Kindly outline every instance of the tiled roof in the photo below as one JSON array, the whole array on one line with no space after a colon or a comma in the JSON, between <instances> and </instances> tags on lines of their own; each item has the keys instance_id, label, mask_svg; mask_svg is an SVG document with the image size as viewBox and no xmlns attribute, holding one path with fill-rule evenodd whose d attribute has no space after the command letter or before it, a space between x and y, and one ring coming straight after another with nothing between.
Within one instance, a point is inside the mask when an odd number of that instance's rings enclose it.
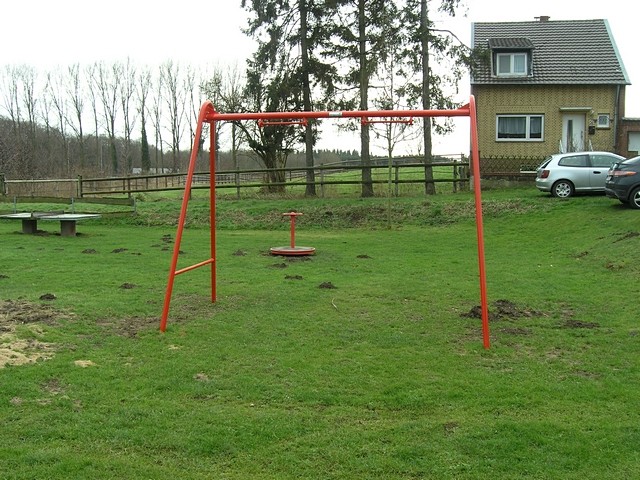
<instances>
[{"instance_id":1,"label":"tiled roof","mask_svg":"<svg viewBox=\"0 0 640 480\"><path fill-rule=\"evenodd\" d=\"M589 20L507 22L495 23L472 23L472 43L474 47L508 49L520 48L531 51L533 55L532 75L525 77L496 78L491 76L491 68L489 64L481 65L472 75L471 84L575 84L630 85L628 77L606 19ZM524 40L528 40L532 44L527 47Z\"/></svg>"},{"instance_id":2,"label":"tiled roof","mask_svg":"<svg viewBox=\"0 0 640 480\"><path fill-rule=\"evenodd\" d=\"M532 42L527 38L490 38L488 41L488 45L490 49L532 49L534 46Z\"/></svg>"}]
</instances>

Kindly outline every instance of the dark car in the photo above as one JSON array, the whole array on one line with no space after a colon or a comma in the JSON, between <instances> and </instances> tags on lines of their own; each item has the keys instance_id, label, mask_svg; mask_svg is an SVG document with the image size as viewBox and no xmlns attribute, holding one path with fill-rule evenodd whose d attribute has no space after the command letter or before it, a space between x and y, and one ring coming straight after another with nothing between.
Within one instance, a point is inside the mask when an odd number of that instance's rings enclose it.
<instances>
[{"instance_id":1,"label":"dark car","mask_svg":"<svg viewBox=\"0 0 640 480\"><path fill-rule=\"evenodd\" d=\"M608 197L617 199L635 209L640 209L640 155L626 160L614 163L609 170L605 183L605 193Z\"/></svg>"}]
</instances>

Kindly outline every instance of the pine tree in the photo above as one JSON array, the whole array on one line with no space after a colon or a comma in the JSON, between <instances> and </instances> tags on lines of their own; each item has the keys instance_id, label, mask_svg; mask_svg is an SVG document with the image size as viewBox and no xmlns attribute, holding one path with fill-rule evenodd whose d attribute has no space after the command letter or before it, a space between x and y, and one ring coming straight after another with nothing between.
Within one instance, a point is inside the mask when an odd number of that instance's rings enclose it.
<instances>
[{"instance_id":1,"label":"pine tree","mask_svg":"<svg viewBox=\"0 0 640 480\"><path fill-rule=\"evenodd\" d=\"M406 68L399 71L407 79L417 72L422 80L406 88L405 93L411 105L419 105L423 110L440 109L450 109L458 107L443 89L447 86L456 87L464 69L470 66L471 50L456 38L452 32L436 28L429 17L429 6L437 2L426 0L407 0L402 13L403 34L401 37L404 47L403 55ZM437 133L444 134L451 130L451 122L447 121L443 126L425 117L423 124L424 161L425 167L425 194L436 194L436 189L433 177L432 128L436 128ZM463 0L439 0L438 10L453 17ZM442 72L433 72L433 58L441 66L446 64L448 73L445 77Z\"/></svg>"},{"instance_id":2,"label":"pine tree","mask_svg":"<svg viewBox=\"0 0 640 480\"><path fill-rule=\"evenodd\" d=\"M263 111L281 111L293 107L297 110L312 111L316 105L326 105L326 99L333 89L333 67L323 61L318 52L328 41L326 30L323 26L325 17L329 12L324 7L324 2L311 0L243 0L242 6L256 15L250 21L246 33L258 40L258 48L249 63L247 86L256 107L267 108ZM266 146L262 140L272 141L282 136L295 135L296 129L269 126L263 134L250 136L259 156L267 163L286 163L285 145ZM307 172L306 196L316 196L315 183L313 149L318 133L316 124L309 120L303 134L297 141L304 141ZM287 95L290 99L277 99L267 94L262 100L258 98L261 93L277 91L280 96ZM281 151L279 160L271 158L277 151ZM314 102L313 94L319 95L319 99ZM289 82L277 86L273 82Z\"/></svg>"},{"instance_id":3,"label":"pine tree","mask_svg":"<svg viewBox=\"0 0 640 480\"><path fill-rule=\"evenodd\" d=\"M336 7L336 14L330 17L331 21L326 24L335 40L326 54L340 61L343 68L340 76L341 86L343 94L338 103L342 108L349 109L368 110L370 102L369 97L371 83L380 62L386 58L388 47L395 37L398 19L398 13L395 3L387 0L331 0L326 2ZM362 176L362 197L369 197L374 195L371 170L369 125L362 122L360 128Z\"/></svg>"}]
</instances>

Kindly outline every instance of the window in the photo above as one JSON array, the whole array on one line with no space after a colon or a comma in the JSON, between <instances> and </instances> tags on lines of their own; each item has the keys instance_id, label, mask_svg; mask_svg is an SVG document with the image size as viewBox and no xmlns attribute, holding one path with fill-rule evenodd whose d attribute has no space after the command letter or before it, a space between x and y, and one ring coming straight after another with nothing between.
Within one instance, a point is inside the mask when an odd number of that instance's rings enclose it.
<instances>
[{"instance_id":1,"label":"window","mask_svg":"<svg viewBox=\"0 0 640 480\"><path fill-rule=\"evenodd\" d=\"M589 167L589 162L588 155L584 154L574 155L564 157L559 160L558 164L559 166L576 167Z\"/></svg>"},{"instance_id":2,"label":"window","mask_svg":"<svg viewBox=\"0 0 640 480\"><path fill-rule=\"evenodd\" d=\"M615 157L611 155L601 154L590 154L591 162L591 166L601 168L609 168L614 162L619 161L619 158Z\"/></svg>"},{"instance_id":3,"label":"window","mask_svg":"<svg viewBox=\"0 0 640 480\"><path fill-rule=\"evenodd\" d=\"M543 115L497 115L496 140L501 141L543 141L544 119Z\"/></svg>"},{"instance_id":4,"label":"window","mask_svg":"<svg viewBox=\"0 0 640 480\"><path fill-rule=\"evenodd\" d=\"M627 146L628 151L633 152L640 152L640 132L629 132L628 135L628 148Z\"/></svg>"},{"instance_id":5,"label":"window","mask_svg":"<svg viewBox=\"0 0 640 480\"><path fill-rule=\"evenodd\" d=\"M609 114L598 114L597 121L597 127L600 128L610 128L610 119Z\"/></svg>"},{"instance_id":6,"label":"window","mask_svg":"<svg viewBox=\"0 0 640 480\"><path fill-rule=\"evenodd\" d=\"M527 53L498 53L496 56L496 76L527 76Z\"/></svg>"}]
</instances>

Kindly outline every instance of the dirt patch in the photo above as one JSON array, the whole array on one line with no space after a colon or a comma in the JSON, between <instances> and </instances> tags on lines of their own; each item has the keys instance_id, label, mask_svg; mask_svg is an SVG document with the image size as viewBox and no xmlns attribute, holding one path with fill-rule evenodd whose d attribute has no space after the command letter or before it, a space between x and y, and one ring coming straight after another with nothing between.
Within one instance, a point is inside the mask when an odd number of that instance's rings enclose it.
<instances>
[{"instance_id":1,"label":"dirt patch","mask_svg":"<svg viewBox=\"0 0 640 480\"><path fill-rule=\"evenodd\" d=\"M136 285L131 283L124 283L118 288L125 289L132 289L136 287Z\"/></svg>"},{"instance_id":2,"label":"dirt patch","mask_svg":"<svg viewBox=\"0 0 640 480\"><path fill-rule=\"evenodd\" d=\"M500 299L502 300L496 300L488 309L489 319L492 320L508 319L525 318L547 316L545 313L532 309L520 307L508 300ZM476 305L467 312L460 315L463 317L472 318L482 318L482 311L481 306L477 305Z\"/></svg>"},{"instance_id":3,"label":"dirt patch","mask_svg":"<svg viewBox=\"0 0 640 480\"><path fill-rule=\"evenodd\" d=\"M40 324L55 325L60 318L69 318L69 316L58 311L48 304L38 304L22 300L14 301L10 300L0 301L0 329L3 331L7 328L12 326L36 323Z\"/></svg>"},{"instance_id":4,"label":"dirt patch","mask_svg":"<svg viewBox=\"0 0 640 480\"><path fill-rule=\"evenodd\" d=\"M312 258L308 256L291 256L293 257L288 257L287 260L290 263L303 262L307 262L312 260Z\"/></svg>"},{"instance_id":5,"label":"dirt patch","mask_svg":"<svg viewBox=\"0 0 640 480\"><path fill-rule=\"evenodd\" d=\"M615 271L623 269L625 267L624 264L609 262L608 262L605 264L605 268L609 270Z\"/></svg>"},{"instance_id":6,"label":"dirt patch","mask_svg":"<svg viewBox=\"0 0 640 480\"><path fill-rule=\"evenodd\" d=\"M269 268L280 269L284 269L288 267L288 265L284 263L277 263L269 266Z\"/></svg>"},{"instance_id":7,"label":"dirt patch","mask_svg":"<svg viewBox=\"0 0 640 480\"><path fill-rule=\"evenodd\" d=\"M286 274L285 279L294 280L303 280L303 277L300 275L287 275Z\"/></svg>"},{"instance_id":8,"label":"dirt patch","mask_svg":"<svg viewBox=\"0 0 640 480\"><path fill-rule=\"evenodd\" d=\"M0 368L10 365L21 365L35 362L40 359L47 359L52 357L56 348L54 344L44 342L38 339L43 335L43 325L55 325L61 318L69 318L69 315L55 310L48 304L40 304L24 301L0 300Z\"/></svg>"},{"instance_id":9,"label":"dirt patch","mask_svg":"<svg viewBox=\"0 0 640 480\"><path fill-rule=\"evenodd\" d=\"M459 429L460 425L458 422L452 421L451 422L447 422L443 424L443 428L446 435L451 435L453 434Z\"/></svg>"},{"instance_id":10,"label":"dirt patch","mask_svg":"<svg viewBox=\"0 0 640 480\"><path fill-rule=\"evenodd\" d=\"M319 288L324 289L336 289L337 287L330 282L324 282L319 285Z\"/></svg>"},{"instance_id":11,"label":"dirt patch","mask_svg":"<svg viewBox=\"0 0 640 480\"><path fill-rule=\"evenodd\" d=\"M46 381L41 384L41 389L47 393L51 395L60 395L65 393L65 389L58 378L53 378Z\"/></svg>"},{"instance_id":12,"label":"dirt patch","mask_svg":"<svg viewBox=\"0 0 640 480\"><path fill-rule=\"evenodd\" d=\"M587 322L576 320L566 320L562 325L562 328L577 329L593 329L601 327L597 322Z\"/></svg>"},{"instance_id":13,"label":"dirt patch","mask_svg":"<svg viewBox=\"0 0 640 480\"><path fill-rule=\"evenodd\" d=\"M619 242L625 240L636 237L640 236L640 232L632 231L631 231L624 234L619 238L615 240L614 241L613 243Z\"/></svg>"},{"instance_id":14,"label":"dirt patch","mask_svg":"<svg viewBox=\"0 0 640 480\"><path fill-rule=\"evenodd\" d=\"M236 256L246 256L246 251L240 249L236 251L231 255Z\"/></svg>"},{"instance_id":15,"label":"dirt patch","mask_svg":"<svg viewBox=\"0 0 640 480\"><path fill-rule=\"evenodd\" d=\"M111 319L100 320L97 324L105 328L111 333L120 336L130 338L136 338L141 331L147 331L153 328L158 328L159 324L159 319L156 317L131 317L133 318ZM173 318L172 321L175 323L177 319Z\"/></svg>"},{"instance_id":16,"label":"dirt patch","mask_svg":"<svg viewBox=\"0 0 640 480\"><path fill-rule=\"evenodd\" d=\"M202 373L198 373L193 376L194 380L201 382L209 382L210 380L209 376L207 374L200 372Z\"/></svg>"}]
</instances>

